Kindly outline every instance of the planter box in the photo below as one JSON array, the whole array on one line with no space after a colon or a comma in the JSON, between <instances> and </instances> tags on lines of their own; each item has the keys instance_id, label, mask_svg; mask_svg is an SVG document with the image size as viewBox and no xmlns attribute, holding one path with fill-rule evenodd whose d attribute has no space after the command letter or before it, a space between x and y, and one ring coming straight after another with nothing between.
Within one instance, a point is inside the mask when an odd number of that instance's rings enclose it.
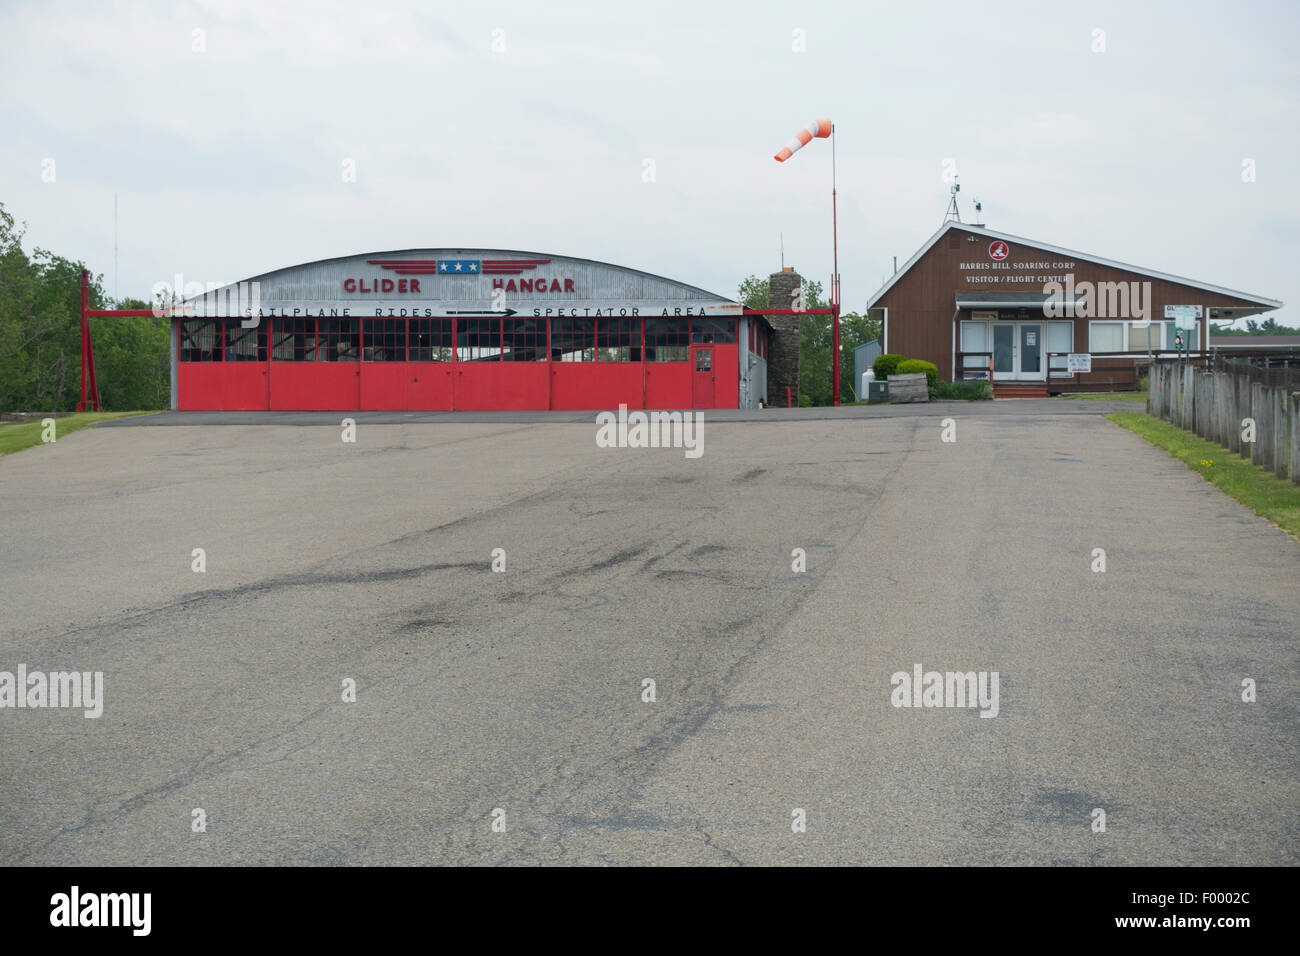
<instances>
[{"instance_id":1,"label":"planter box","mask_svg":"<svg viewBox=\"0 0 1300 956\"><path fill-rule=\"evenodd\" d=\"M929 402L927 378L924 373L893 375L888 378L889 392L889 400L891 404L919 402Z\"/></svg>"}]
</instances>

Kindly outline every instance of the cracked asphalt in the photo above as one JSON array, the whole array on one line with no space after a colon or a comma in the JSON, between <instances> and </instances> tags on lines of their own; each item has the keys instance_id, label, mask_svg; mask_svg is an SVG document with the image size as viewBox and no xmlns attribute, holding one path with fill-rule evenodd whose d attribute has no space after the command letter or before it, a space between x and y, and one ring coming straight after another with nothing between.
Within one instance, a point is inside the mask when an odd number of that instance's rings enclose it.
<instances>
[{"instance_id":1,"label":"cracked asphalt","mask_svg":"<svg viewBox=\"0 0 1300 956\"><path fill-rule=\"evenodd\" d=\"M0 709L0 864L110 864L1300 864L1300 544L1084 403L990 403L826 415L706 416L704 456L691 460L677 449L597 449L591 419L359 420L357 444L343 444L336 416L211 427L174 418L125 420L1 459L0 669L103 671L104 716L87 720L79 710ZM891 673L924 669L1000 672L1000 715L984 720L974 710L891 707ZM940 418L956 417L957 442L940 442ZM1241 701L1242 679L1257 681L1258 701ZM1106 572L1092 572L1093 548L1106 549ZM794 548L807 552L807 572L791 571ZM191 570L193 548L205 549L206 572ZM1094 808L1106 810L1106 832L1092 831ZM791 832L794 811L805 811L807 832ZM490 570L495 548L505 550L505 572ZM343 701L343 681L356 681L356 702Z\"/></svg>"}]
</instances>

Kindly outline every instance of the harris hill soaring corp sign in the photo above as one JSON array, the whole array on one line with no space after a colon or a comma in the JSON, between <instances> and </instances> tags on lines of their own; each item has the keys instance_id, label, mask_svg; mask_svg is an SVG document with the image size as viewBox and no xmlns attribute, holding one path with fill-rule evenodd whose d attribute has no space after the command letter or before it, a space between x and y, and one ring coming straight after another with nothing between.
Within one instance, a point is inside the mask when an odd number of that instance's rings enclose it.
<instances>
[{"instance_id":1,"label":"harris hill soaring corp sign","mask_svg":"<svg viewBox=\"0 0 1300 956\"><path fill-rule=\"evenodd\" d=\"M424 249L323 260L266 273L238 283L185 283L179 274L174 284L158 283L153 289L155 301L184 300L178 310L160 309L160 314L202 317L272 317L506 315L545 317L642 317L739 316L743 309L738 303L702 289L640 271L585 259L496 250L462 249Z\"/></svg>"}]
</instances>

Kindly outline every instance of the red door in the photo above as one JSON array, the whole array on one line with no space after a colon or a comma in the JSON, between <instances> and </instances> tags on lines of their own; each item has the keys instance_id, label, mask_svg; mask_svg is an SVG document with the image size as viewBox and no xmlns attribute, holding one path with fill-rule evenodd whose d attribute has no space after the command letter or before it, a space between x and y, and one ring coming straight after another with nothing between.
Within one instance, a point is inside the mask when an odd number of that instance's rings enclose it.
<instances>
[{"instance_id":1,"label":"red door","mask_svg":"<svg viewBox=\"0 0 1300 956\"><path fill-rule=\"evenodd\" d=\"M715 408L715 393L714 348L710 346L691 346L692 388L693 408Z\"/></svg>"},{"instance_id":2,"label":"red door","mask_svg":"<svg viewBox=\"0 0 1300 956\"><path fill-rule=\"evenodd\" d=\"M406 409L411 410L453 410L453 364L450 360L440 362L411 362L404 366L407 380L406 391Z\"/></svg>"}]
</instances>

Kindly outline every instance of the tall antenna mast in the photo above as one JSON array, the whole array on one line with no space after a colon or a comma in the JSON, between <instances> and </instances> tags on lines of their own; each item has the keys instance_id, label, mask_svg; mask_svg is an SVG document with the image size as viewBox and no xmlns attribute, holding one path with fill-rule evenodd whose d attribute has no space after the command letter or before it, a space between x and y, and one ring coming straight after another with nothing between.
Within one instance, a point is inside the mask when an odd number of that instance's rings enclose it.
<instances>
[{"instance_id":1,"label":"tall antenna mast","mask_svg":"<svg viewBox=\"0 0 1300 956\"><path fill-rule=\"evenodd\" d=\"M120 305L118 282L118 196L115 191L114 198L114 302L115 306Z\"/></svg>"},{"instance_id":2,"label":"tall antenna mast","mask_svg":"<svg viewBox=\"0 0 1300 956\"><path fill-rule=\"evenodd\" d=\"M953 178L953 183L950 189L950 200L945 213L943 222L954 221L960 223L961 219L957 199L960 187L955 174Z\"/></svg>"},{"instance_id":3,"label":"tall antenna mast","mask_svg":"<svg viewBox=\"0 0 1300 956\"><path fill-rule=\"evenodd\" d=\"M780 239L780 263L783 272L784 270L784 260L783 237L783 233L779 233Z\"/></svg>"}]
</instances>

